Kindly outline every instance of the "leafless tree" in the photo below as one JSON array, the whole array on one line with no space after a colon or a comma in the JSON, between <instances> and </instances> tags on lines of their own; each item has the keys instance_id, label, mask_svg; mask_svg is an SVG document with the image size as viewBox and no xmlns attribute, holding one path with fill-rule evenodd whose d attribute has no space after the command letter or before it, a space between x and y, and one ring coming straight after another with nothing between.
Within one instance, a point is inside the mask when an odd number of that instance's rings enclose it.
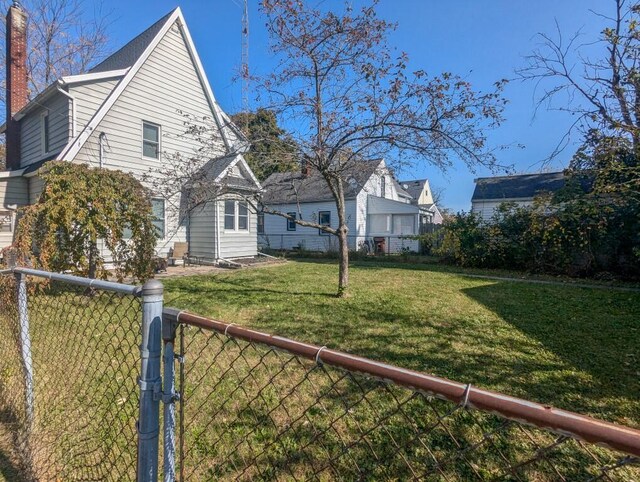
<instances>
[{"instance_id":1,"label":"leafless tree","mask_svg":"<svg viewBox=\"0 0 640 482\"><path fill-rule=\"evenodd\" d=\"M486 131L500 124L505 101L501 95L502 82L497 82L493 91L486 93L476 92L464 78L447 72L434 76L421 70L409 71L407 54L394 51L388 44L388 35L397 26L377 17L375 0L356 11L346 1L342 12L329 11L336 5L319 2L317 6L302 0L263 0L262 8L272 43L272 51L281 63L272 74L260 80L270 108L275 110L288 126L295 126L293 136L302 153L302 158L330 189L337 208L338 222L336 227L322 226L312 220L295 220L298 224L315 227L338 237L340 258L338 296L345 295L348 287L348 269L347 216L345 210L345 189L358 163L366 159L385 158L394 169L402 162L413 165L424 163L444 170L458 160L470 165L496 166L496 158L492 149L487 146ZM287 213L275 213L287 218Z\"/></svg>"},{"instance_id":2,"label":"leafless tree","mask_svg":"<svg viewBox=\"0 0 640 482\"><path fill-rule=\"evenodd\" d=\"M34 97L55 80L63 76L81 73L104 56L109 42L107 31L112 15L110 11L104 8L102 2L96 2L89 5L83 0L26 0L19 3L26 10L28 17L28 47L27 66L30 91L30 98ZM0 103L4 106L5 99L6 65L6 24L2 22L0 53L0 77L2 84L0 91ZM12 2L8 0L1 0L0 6L5 13Z\"/></svg>"},{"instance_id":3,"label":"leafless tree","mask_svg":"<svg viewBox=\"0 0 640 482\"><path fill-rule=\"evenodd\" d=\"M591 12L606 23L598 39L586 39L580 31L567 38L556 23L556 34L552 36L544 33L538 34L542 45L526 58L526 65L517 71L518 78L535 82L539 93L537 105L566 112L574 116L574 121L549 157L553 158L565 148L573 131L578 130L581 135L595 129L607 135L620 135L631 142L636 153L640 151L640 4L631 0L609 0L610 9L607 13ZM593 50L597 46L603 47L601 56L593 58L584 53L585 49Z\"/></svg>"}]
</instances>

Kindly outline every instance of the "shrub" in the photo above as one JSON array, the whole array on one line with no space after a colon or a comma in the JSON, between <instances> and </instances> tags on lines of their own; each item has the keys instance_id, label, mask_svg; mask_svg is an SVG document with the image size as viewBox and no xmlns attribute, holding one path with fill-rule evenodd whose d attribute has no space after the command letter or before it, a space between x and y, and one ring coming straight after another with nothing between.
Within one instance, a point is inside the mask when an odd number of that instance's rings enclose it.
<instances>
[{"instance_id":1,"label":"shrub","mask_svg":"<svg viewBox=\"0 0 640 482\"><path fill-rule=\"evenodd\" d=\"M437 252L445 262L467 267L498 268L522 270L574 276L594 276L614 273L625 278L636 278L640 276L640 202L621 201L611 196L580 196L557 203L550 197L542 197L535 200L532 206L524 207L506 203L502 204L489 222L483 222L477 215L461 213L445 221L443 243Z\"/></svg>"}]
</instances>

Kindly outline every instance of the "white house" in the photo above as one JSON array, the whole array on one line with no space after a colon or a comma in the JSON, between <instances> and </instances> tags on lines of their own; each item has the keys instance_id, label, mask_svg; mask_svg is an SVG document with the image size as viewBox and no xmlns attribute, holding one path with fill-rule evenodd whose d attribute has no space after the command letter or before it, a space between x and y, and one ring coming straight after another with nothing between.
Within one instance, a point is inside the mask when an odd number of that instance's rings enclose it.
<instances>
[{"instance_id":1,"label":"white house","mask_svg":"<svg viewBox=\"0 0 640 482\"><path fill-rule=\"evenodd\" d=\"M62 160L130 172L140 179L145 173L161 171L175 154L190 157L201 145L185 136L185 114L198 119L209 119L218 131L220 140L219 151L207 164L212 180L230 187L224 197L208 203L187 215L178 214L181 193L176 193L177 199L165 199L152 192L155 223L162 235L157 246L158 255L164 255L177 242L188 242L190 254L211 260L257 255L256 213L245 200L262 189L242 155L247 146L244 139L217 103L181 11L178 7L163 17L120 49L84 74L59 78L30 102L27 97L26 56L26 14L15 3L7 13L8 40L7 45L7 121L3 128L7 138L7 170L0 173L0 216L3 220L0 236L0 248L11 244L15 229L17 208L37 201L43 187L39 174L49 160Z\"/></svg>"},{"instance_id":2,"label":"white house","mask_svg":"<svg viewBox=\"0 0 640 482\"><path fill-rule=\"evenodd\" d=\"M417 180L413 180L399 181L400 186L410 195L412 203L418 206L420 210L420 226L422 227L431 224L442 224L443 217L435 202L431 188L428 179L421 179Z\"/></svg>"},{"instance_id":3,"label":"white house","mask_svg":"<svg viewBox=\"0 0 640 482\"><path fill-rule=\"evenodd\" d=\"M565 176L563 172L550 172L546 173L526 174L506 176L487 177L475 179L475 188L471 202L471 212L479 215L483 220L490 221L499 205L505 202L513 202L520 206L528 206L532 204L535 196L555 192L565 186Z\"/></svg>"},{"instance_id":4,"label":"white house","mask_svg":"<svg viewBox=\"0 0 640 482\"><path fill-rule=\"evenodd\" d=\"M365 249L372 251L398 252L404 249L418 252L419 242L408 238L418 233L419 221L419 207L410 203L410 197L395 181L383 159L358 163L347 176L348 182L345 195L349 242L350 250ZM300 171L273 174L264 181L263 204L269 208L296 218L336 227L338 222L337 209L328 185L317 171L312 170L308 172ZM281 216L263 213L259 226L259 244L275 249L305 249L317 251L337 250L337 238L316 228L301 226Z\"/></svg>"}]
</instances>

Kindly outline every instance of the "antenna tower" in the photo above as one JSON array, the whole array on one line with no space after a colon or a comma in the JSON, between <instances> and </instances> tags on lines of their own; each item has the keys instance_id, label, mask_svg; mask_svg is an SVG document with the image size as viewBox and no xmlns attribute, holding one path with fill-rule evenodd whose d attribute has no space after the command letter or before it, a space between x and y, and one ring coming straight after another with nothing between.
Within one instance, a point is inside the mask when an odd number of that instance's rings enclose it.
<instances>
[{"instance_id":1,"label":"antenna tower","mask_svg":"<svg viewBox=\"0 0 640 482\"><path fill-rule=\"evenodd\" d=\"M243 5L242 28L242 52L241 56L242 98L242 110L245 114L249 113L249 28L248 5L248 0L244 0ZM247 123L248 121L248 115L247 116Z\"/></svg>"}]
</instances>

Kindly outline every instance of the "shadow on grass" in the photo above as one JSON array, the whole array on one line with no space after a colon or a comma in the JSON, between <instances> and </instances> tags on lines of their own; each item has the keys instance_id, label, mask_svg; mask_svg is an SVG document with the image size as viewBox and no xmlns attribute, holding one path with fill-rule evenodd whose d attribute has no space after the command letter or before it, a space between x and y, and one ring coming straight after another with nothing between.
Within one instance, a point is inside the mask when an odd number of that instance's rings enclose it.
<instances>
[{"instance_id":1,"label":"shadow on grass","mask_svg":"<svg viewBox=\"0 0 640 482\"><path fill-rule=\"evenodd\" d=\"M26 467L25 461L16 460L22 455L21 450L21 445L18 439L19 435L15 428L21 425L21 422L15 413L11 408L5 407L0 412L0 426L2 426L3 438L0 448L0 475L7 481L28 481L33 479L33 475ZM13 452L13 456L7 453L7 451Z\"/></svg>"},{"instance_id":2,"label":"shadow on grass","mask_svg":"<svg viewBox=\"0 0 640 482\"><path fill-rule=\"evenodd\" d=\"M554 383L541 391L575 402L574 406L565 407L576 411L595 410L591 403L601 400L619 404L622 413L632 409L624 410L625 404L633 403L636 408L640 384L636 363L639 357L640 331L638 324L640 313L629 312L628 300L632 293L610 293L606 296L596 297L588 290L572 290L571 294L553 287L539 287L535 290L515 290L512 283L499 282L463 289L465 294L498 315L505 321L566 363L567 367L557 373L547 382L548 376L538 373L535 367L528 366L530 383ZM589 378L587 383L576 383L572 380L577 371L584 372Z\"/></svg>"}]
</instances>

